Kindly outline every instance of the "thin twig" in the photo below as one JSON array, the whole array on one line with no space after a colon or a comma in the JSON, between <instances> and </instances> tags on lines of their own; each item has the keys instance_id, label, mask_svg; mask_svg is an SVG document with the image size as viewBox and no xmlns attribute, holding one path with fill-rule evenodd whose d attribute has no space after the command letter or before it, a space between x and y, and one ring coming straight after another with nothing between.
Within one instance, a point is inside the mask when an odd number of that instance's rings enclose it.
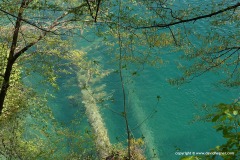
<instances>
[{"instance_id":1,"label":"thin twig","mask_svg":"<svg viewBox=\"0 0 240 160\"><path fill-rule=\"evenodd\" d=\"M91 6L88 0L86 0L86 2L88 6L89 11L92 18L95 19L92 12L91 7Z\"/></svg>"},{"instance_id":2,"label":"thin twig","mask_svg":"<svg viewBox=\"0 0 240 160\"><path fill-rule=\"evenodd\" d=\"M233 52L228 56L225 58L220 62L205 69L205 70L198 74L192 77L190 80L194 80L193 79L200 76L214 68L220 66L222 64L234 54L240 49L237 49L237 50Z\"/></svg>"}]
</instances>

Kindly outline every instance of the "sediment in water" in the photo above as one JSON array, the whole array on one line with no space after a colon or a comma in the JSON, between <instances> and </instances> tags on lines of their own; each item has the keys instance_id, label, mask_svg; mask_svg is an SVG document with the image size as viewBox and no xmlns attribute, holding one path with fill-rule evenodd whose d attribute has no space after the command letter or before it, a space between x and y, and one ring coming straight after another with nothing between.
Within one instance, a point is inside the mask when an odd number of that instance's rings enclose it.
<instances>
[{"instance_id":1,"label":"sediment in water","mask_svg":"<svg viewBox=\"0 0 240 160\"><path fill-rule=\"evenodd\" d=\"M131 111L133 112L136 119L139 123L136 125L140 128L139 129L143 135L144 135L148 154L148 156L153 157L155 157L154 160L160 160L158 150L158 148L156 148L155 141L154 137L151 132L151 129L144 120L143 118L147 117L146 113L143 111L141 106L141 102L138 96L137 96L136 92L131 92L131 98L129 99L129 103L130 103L132 107L131 106ZM133 89L135 86L134 82L131 83ZM127 89L130 93L130 88L128 88ZM138 126L139 124L140 124L140 126ZM142 123L143 122L145 123Z\"/></svg>"}]
</instances>

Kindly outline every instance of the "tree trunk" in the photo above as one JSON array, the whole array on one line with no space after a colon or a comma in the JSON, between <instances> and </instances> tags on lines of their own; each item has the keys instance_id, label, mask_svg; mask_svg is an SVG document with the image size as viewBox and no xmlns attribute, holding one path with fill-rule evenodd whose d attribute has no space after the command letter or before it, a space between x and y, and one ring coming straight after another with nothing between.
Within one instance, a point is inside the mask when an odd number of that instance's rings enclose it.
<instances>
[{"instance_id":1,"label":"tree trunk","mask_svg":"<svg viewBox=\"0 0 240 160\"><path fill-rule=\"evenodd\" d=\"M3 81L2 83L0 95L0 115L2 114L3 106L6 96L8 88L9 88L9 82L11 74L13 64L14 63L9 60L8 61L7 68L6 68Z\"/></svg>"},{"instance_id":2,"label":"tree trunk","mask_svg":"<svg viewBox=\"0 0 240 160\"><path fill-rule=\"evenodd\" d=\"M9 86L10 78L12 70L13 65L16 59L14 56L14 54L17 44L19 31L21 24L22 19L22 15L24 10L30 2L31 1L23 0L22 1L22 2L18 12L18 14L14 29L13 37L12 38L12 42L8 58L7 62L7 66L3 77L4 77L1 88L0 95L0 115L2 114L4 102L6 97Z\"/></svg>"}]
</instances>

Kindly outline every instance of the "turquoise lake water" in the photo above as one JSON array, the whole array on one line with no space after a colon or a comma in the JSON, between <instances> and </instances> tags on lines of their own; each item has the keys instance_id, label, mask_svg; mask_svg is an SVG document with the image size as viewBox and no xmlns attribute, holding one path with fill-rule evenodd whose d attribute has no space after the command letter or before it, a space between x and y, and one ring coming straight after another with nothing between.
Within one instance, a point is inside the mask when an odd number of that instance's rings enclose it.
<instances>
[{"instance_id":1,"label":"turquoise lake water","mask_svg":"<svg viewBox=\"0 0 240 160\"><path fill-rule=\"evenodd\" d=\"M137 75L131 78L132 82L126 85L126 89L128 94L127 102L129 114L130 128L133 129L145 119L148 117L146 121L136 129L132 131L136 138L145 137L146 150L149 158L153 155L153 148L158 157L154 159L169 160L178 160L180 156L175 155L176 149L180 147L181 151L190 152L205 152L224 142L223 137L212 128L213 124L201 122L190 123L195 116L202 114L200 106L204 104L216 104L221 102L230 103L236 98L240 96L238 88L229 88L213 85L223 76L220 74L208 73L195 79L191 83L187 83L180 86L172 86L167 81L168 78L173 78L180 75L180 71L176 68L176 62L178 62L180 53L163 54L163 59L168 62L157 69L153 67L146 66L143 70L139 71ZM75 74L69 77L63 77L57 81L61 89L55 93L56 98L52 99L49 103L54 110L54 114L58 120L68 122L72 120L75 113L79 107L83 107L80 103L77 105L70 102L68 97L72 95L79 95L81 94ZM107 126L111 142L115 143L119 141L124 141L126 138L124 120L121 116L117 115L106 108L101 108L103 118ZM114 103L110 103L110 107L116 111L122 112L122 101L123 103L119 74L113 73L103 79L101 83L106 84L105 92L113 92ZM90 54L103 57L101 63L105 69L112 65L112 69L116 69L117 65L115 66L108 62L109 59L105 53L107 51L106 46L99 46L101 43L97 37L91 37L95 41L90 43L80 39L77 43L77 48L85 50ZM199 23L199 29L205 30L205 23ZM192 3L198 3L203 1L192 1ZM47 88L40 88L38 90L47 90ZM73 128L78 128L78 126L69 126ZM161 97L158 102L157 96ZM181 3L187 3L185 0Z\"/></svg>"},{"instance_id":2,"label":"turquoise lake water","mask_svg":"<svg viewBox=\"0 0 240 160\"><path fill-rule=\"evenodd\" d=\"M207 74L181 86L173 86L168 83L167 79L179 74L174 62L179 59L173 60L174 55L165 56L173 61L165 64L159 69L147 67L136 76L132 78L132 82L125 87L129 93L127 103L129 110L130 127L133 129L145 119L150 116L140 127L133 131L135 138L145 137L146 149L149 157L153 155L152 148L158 156L156 159L167 160L173 160L181 158L175 155L176 149L180 147L181 151L192 152L205 152L214 147L224 142L220 134L215 131L210 123L199 122L191 123L195 115L200 115L202 110L200 106L203 104L216 104L220 102L224 102L231 103L239 94L238 90L233 88L225 88L216 86L212 83L217 82L219 75L211 74ZM81 95L75 75L69 77L63 77L57 81L61 89L55 93L55 97L49 103L54 111L55 116L59 121L70 122L74 117L76 110L83 107L80 102L78 105L72 104L68 97L72 95ZM107 108L101 107L102 115L107 126L111 142L115 143L126 139L124 119ZM119 75L115 73L113 73L101 82L107 85L105 92L113 92L114 103L110 103L110 107L116 111L122 112L122 98ZM68 126L76 130L80 126ZM97 49L95 55L103 50ZM157 95L162 96L158 102ZM47 89L39 88L42 91ZM80 113L79 118L81 119L82 115Z\"/></svg>"}]
</instances>

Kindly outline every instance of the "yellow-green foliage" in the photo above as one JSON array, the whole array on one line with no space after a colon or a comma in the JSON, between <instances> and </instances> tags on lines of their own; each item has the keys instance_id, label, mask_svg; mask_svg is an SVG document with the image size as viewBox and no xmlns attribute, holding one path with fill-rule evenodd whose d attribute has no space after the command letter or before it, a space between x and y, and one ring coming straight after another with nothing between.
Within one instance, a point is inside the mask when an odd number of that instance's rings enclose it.
<instances>
[{"instance_id":1,"label":"yellow-green foliage","mask_svg":"<svg viewBox=\"0 0 240 160\"><path fill-rule=\"evenodd\" d=\"M10 80L10 84L4 104L3 115L2 113L1 119L5 119L19 111L22 106L23 108L25 104L24 103L26 99L25 95L26 93L20 81L21 68L16 62L13 66L12 74L11 75ZM8 50L6 45L2 44L0 44L1 48L0 46L0 74L3 75L5 70L9 50ZM3 81L3 77L1 76L0 76L0 83L1 85Z\"/></svg>"},{"instance_id":2,"label":"yellow-green foliage","mask_svg":"<svg viewBox=\"0 0 240 160\"><path fill-rule=\"evenodd\" d=\"M26 102L27 107L25 109L13 114L9 117L1 120L0 123L1 130L0 131L0 154L9 159L18 159L20 158L25 160L40 159L47 159L51 160L60 159L95 159L96 155L95 154L94 137L91 130L85 131L86 130L75 131L70 129L66 126L73 125L79 125L80 121L79 117L75 117L74 121L70 123L66 124L61 124L57 122L54 118L50 109L46 104L45 97L40 97L36 95L32 94Z\"/></svg>"},{"instance_id":3,"label":"yellow-green foliage","mask_svg":"<svg viewBox=\"0 0 240 160\"><path fill-rule=\"evenodd\" d=\"M146 158L144 154L145 149L144 140L141 138L137 138L139 139L131 139L131 156L133 160L146 160ZM112 150L112 154L108 156L111 157L117 160L127 160L128 155L128 151L127 148L122 145L122 143L118 143L118 144L113 145L111 149Z\"/></svg>"},{"instance_id":4,"label":"yellow-green foliage","mask_svg":"<svg viewBox=\"0 0 240 160\"><path fill-rule=\"evenodd\" d=\"M60 159L95 159L95 147L93 141L94 138L92 132L78 131L74 131L67 129L67 127L60 124L55 120L50 108L47 105L46 97L47 99L51 95L38 95L24 86L21 81L21 74L22 66L15 62L10 80L10 85L4 105L4 109L0 121L0 155L9 159L24 159L28 160L37 159L47 159L51 160ZM28 70L29 72L36 71L44 71L43 76L53 79L52 81L48 79L47 81L53 84L56 83L54 68L50 68L54 63L57 64L57 61L53 61L49 57L55 55L57 60L63 60L67 54L62 54L56 50L60 51L64 46L64 42L59 39L53 39L54 43L50 44L54 47L50 49L47 47L42 47L38 55L34 55L28 58L28 55L21 57L21 63L30 60L30 63L39 58L38 60L42 60L42 63L36 64ZM4 69L6 65L8 51L7 46L2 45L0 49L0 75L4 74ZM75 125L79 125L79 119L77 119ZM2 82L2 77L0 77L0 82ZM44 54L48 54L48 56L44 56ZM77 56L79 52L74 55ZM24 73L25 76L29 74ZM58 42L59 46L56 46ZM62 56L62 58L57 58Z\"/></svg>"}]
</instances>

